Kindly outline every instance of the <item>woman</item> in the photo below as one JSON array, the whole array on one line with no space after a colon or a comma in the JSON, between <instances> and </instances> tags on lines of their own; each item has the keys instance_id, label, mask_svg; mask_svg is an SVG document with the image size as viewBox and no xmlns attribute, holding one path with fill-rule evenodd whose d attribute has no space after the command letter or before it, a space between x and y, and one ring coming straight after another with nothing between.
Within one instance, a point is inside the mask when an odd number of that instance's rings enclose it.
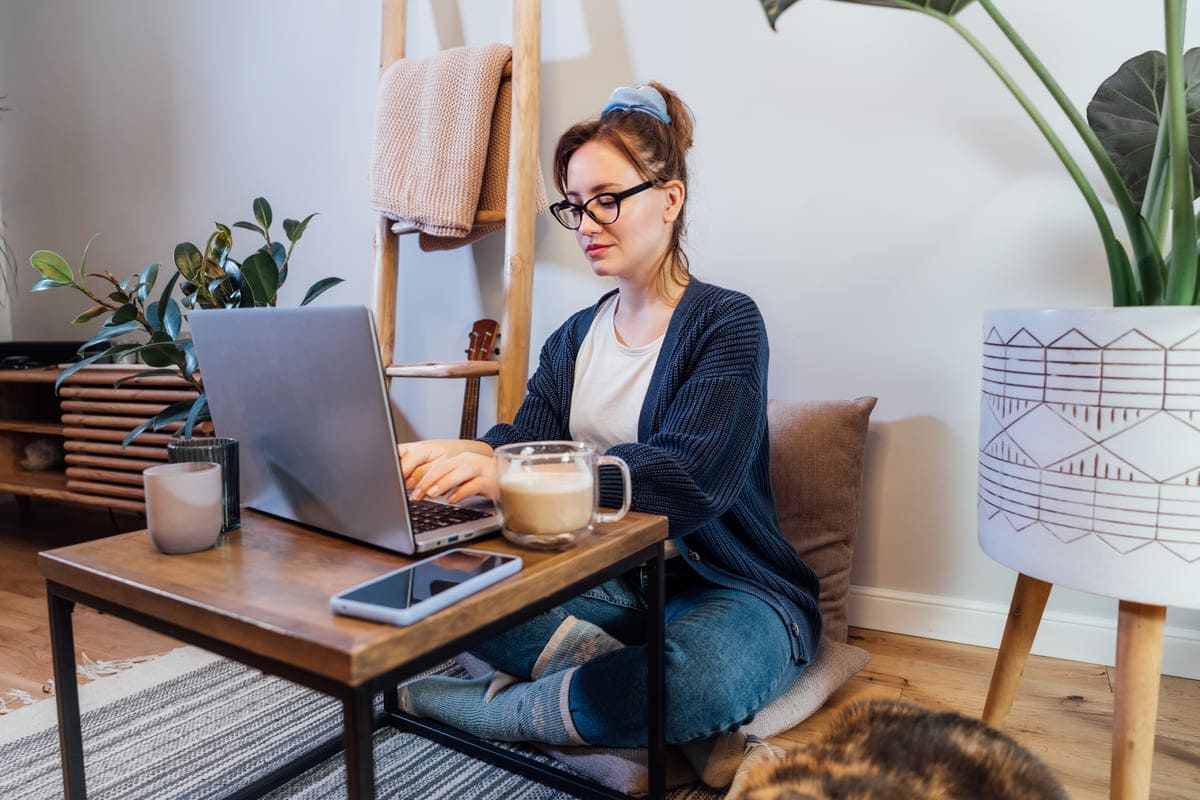
<instances>
[{"instance_id":1,"label":"woman","mask_svg":"<svg viewBox=\"0 0 1200 800\"><path fill-rule=\"evenodd\" d=\"M568 319L547 341L515 421L494 426L480 441L435 440L401 445L402 462L413 498L497 495L497 475L491 448L518 441L581 439L627 461L633 477L632 509L669 516L670 537L680 556L667 561L666 656L669 743L702 740L736 728L791 685L814 656L820 634L817 579L780 533L769 477L766 401L768 346L762 318L749 297L692 279L682 245L687 194L686 154L693 140L691 113L675 94L657 83L615 91L599 117L573 126L559 139L554 159L555 184L566 199L552 206L555 218L574 233L595 274L615 278L617 289ZM637 573L606 583L489 642L473 653L508 675L471 681L436 677L416 680L403 689L401 703L410 713L432 717L487 738L614 746L645 745L644 577ZM601 495L604 505L620 505L619 477L602 470Z\"/></svg>"}]
</instances>

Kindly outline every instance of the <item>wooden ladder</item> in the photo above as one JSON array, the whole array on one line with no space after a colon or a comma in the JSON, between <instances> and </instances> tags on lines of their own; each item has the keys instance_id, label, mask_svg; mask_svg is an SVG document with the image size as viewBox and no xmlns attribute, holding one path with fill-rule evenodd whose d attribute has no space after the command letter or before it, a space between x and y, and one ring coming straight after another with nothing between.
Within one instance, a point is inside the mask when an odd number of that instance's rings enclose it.
<instances>
[{"instance_id":1,"label":"wooden ladder","mask_svg":"<svg viewBox=\"0 0 1200 800\"><path fill-rule=\"evenodd\" d=\"M398 235L392 231L393 221L381 213L377 220L374 242L374 316L386 378L467 378L498 375L497 422L511 422L524 397L530 349L530 325L535 236L538 127L540 112L540 0L514 0L514 36L512 61L504 73L512 82L512 121L505 210L502 218L495 212L479 214L476 223L506 221L503 284L503 308L500 325L498 361L442 361L407 364L393 364L398 274ZM381 74L405 55L407 0L382 0Z\"/></svg>"}]
</instances>

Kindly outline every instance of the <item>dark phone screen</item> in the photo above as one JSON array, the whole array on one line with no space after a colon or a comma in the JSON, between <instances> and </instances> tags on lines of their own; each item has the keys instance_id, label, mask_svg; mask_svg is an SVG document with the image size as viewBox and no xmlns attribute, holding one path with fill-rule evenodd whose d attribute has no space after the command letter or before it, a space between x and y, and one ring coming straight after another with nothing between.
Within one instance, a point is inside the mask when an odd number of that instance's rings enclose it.
<instances>
[{"instance_id":1,"label":"dark phone screen","mask_svg":"<svg viewBox=\"0 0 1200 800\"><path fill-rule=\"evenodd\" d=\"M394 609L405 609L478 575L488 572L505 563L512 560L512 556L494 555L459 551L444 553L434 558L380 579L342 596L344 599Z\"/></svg>"}]
</instances>

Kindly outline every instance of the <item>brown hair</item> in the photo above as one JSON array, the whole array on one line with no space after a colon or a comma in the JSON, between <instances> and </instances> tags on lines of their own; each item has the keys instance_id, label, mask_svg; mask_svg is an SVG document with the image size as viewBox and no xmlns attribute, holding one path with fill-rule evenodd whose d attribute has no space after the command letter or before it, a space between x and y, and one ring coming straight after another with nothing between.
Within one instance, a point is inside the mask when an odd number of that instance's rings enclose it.
<instances>
[{"instance_id":1,"label":"brown hair","mask_svg":"<svg viewBox=\"0 0 1200 800\"><path fill-rule=\"evenodd\" d=\"M694 122L690 110L674 92L657 82L649 82L663 96L671 122L667 125L649 113L625 109L618 109L574 125L559 137L554 156L554 180L559 192L565 195L568 164L575 152L586 143L594 141L610 144L623 154L642 178L660 186L672 180L679 180L684 185L684 203L673 225L671 241L657 267L661 290L667 295L670 283L687 284L689 264L683 245L686 231L686 202L688 186L687 151L692 147Z\"/></svg>"}]
</instances>

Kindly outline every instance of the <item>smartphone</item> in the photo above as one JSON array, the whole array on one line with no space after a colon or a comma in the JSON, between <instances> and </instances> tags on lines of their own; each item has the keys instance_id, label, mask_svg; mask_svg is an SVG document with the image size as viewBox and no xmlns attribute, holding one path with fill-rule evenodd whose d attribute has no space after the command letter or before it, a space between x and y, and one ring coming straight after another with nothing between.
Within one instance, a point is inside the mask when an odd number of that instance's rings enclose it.
<instances>
[{"instance_id":1,"label":"smartphone","mask_svg":"<svg viewBox=\"0 0 1200 800\"><path fill-rule=\"evenodd\" d=\"M460 548L447 551L365 582L333 596L330 601L332 612L398 625L409 625L519 571L522 567L522 560L516 556Z\"/></svg>"}]
</instances>

